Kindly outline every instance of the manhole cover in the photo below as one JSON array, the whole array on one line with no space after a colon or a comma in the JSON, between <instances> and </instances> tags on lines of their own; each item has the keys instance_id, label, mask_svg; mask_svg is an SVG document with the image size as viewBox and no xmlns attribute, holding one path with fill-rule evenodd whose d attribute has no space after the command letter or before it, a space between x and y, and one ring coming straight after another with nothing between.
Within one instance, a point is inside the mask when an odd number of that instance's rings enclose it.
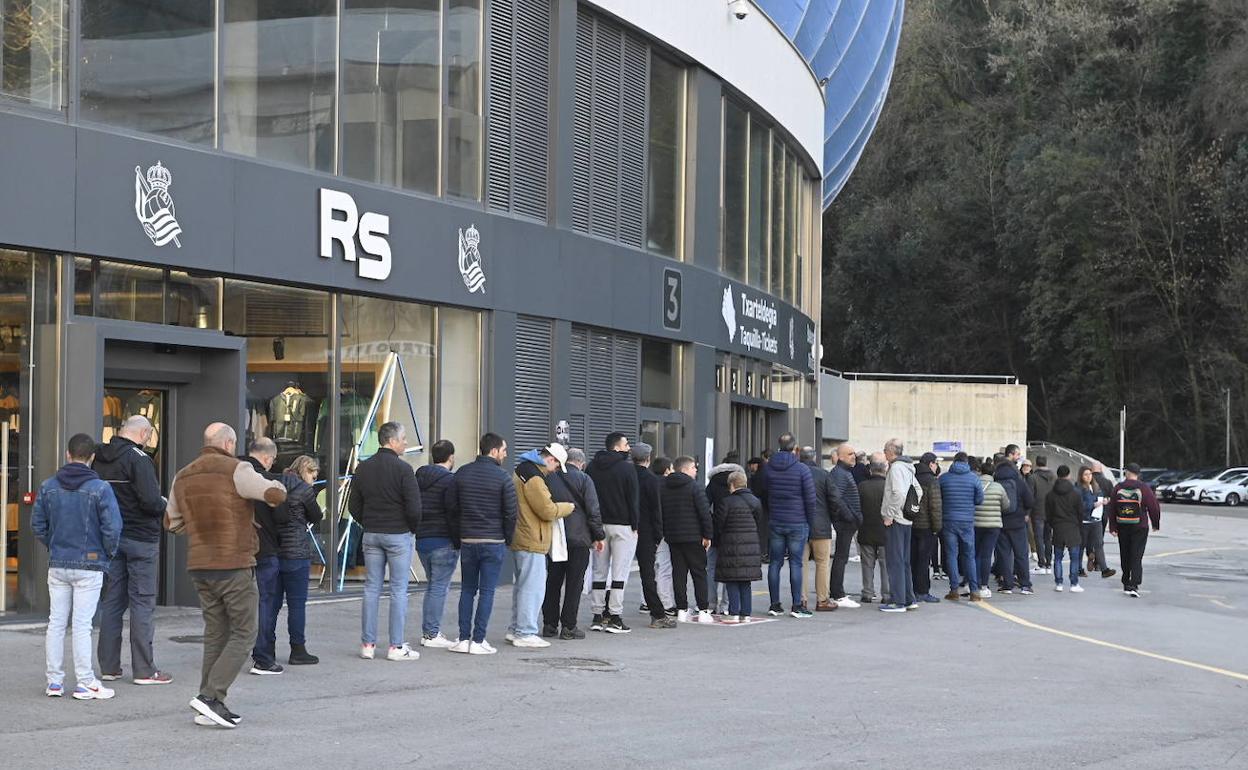
<instances>
[{"instance_id":1,"label":"manhole cover","mask_svg":"<svg viewBox=\"0 0 1248 770\"><path fill-rule=\"evenodd\" d=\"M614 672L619 670L618 666L606 660L592 658L570 657L535 657L531 658L521 658L523 662L546 666L551 668L567 670Z\"/></svg>"},{"instance_id":2,"label":"manhole cover","mask_svg":"<svg viewBox=\"0 0 1248 770\"><path fill-rule=\"evenodd\" d=\"M177 643L192 644L203 644L204 640L203 635L176 635L170 637L170 640Z\"/></svg>"}]
</instances>

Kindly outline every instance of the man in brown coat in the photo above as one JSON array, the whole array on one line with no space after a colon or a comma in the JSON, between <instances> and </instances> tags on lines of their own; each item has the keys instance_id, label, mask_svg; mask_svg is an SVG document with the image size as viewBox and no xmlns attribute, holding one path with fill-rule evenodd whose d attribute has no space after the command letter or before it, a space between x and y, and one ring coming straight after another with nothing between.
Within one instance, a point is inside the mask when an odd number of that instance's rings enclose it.
<instances>
[{"instance_id":1,"label":"man in brown coat","mask_svg":"<svg viewBox=\"0 0 1248 770\"><path fill-rule=\"evenodd\" d=\"M199 694L189 702L197 724L235 728L241 718L229 710L224 702L228 689L248 659L257 633L258 593L254 577L255 557L259 545L252 501L262 501L274 507L285 500L286 492L282 482L266 480L247 462L235 457L237 439L234 429L223 423L214 423L205 428L203 449L197 458L177 473L170 491L164 524L169 531L188 536L188 571L198 593L204 620L204 651Z\"/></svg>"}]
</instances>

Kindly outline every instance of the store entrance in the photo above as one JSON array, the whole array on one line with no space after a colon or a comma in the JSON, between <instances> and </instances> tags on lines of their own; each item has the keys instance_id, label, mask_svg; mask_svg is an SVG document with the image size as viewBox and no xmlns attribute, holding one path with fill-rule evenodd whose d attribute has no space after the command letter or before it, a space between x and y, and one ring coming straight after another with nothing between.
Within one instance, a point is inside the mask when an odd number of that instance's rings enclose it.
<instances>
[{"instance_id":1,"label":"store entrance","mask_svg":"<svg viewBox=\"0 0 1248 770\"><path fill-rule=\"evenodd\" d=\"M782 410L771 409L761 406L735 402L731 404L730 421L731 446L738 449L743 460L760 455L765 448L775 448L775 440L787 427L786 413Z\"/></svg>"}]
</instances>

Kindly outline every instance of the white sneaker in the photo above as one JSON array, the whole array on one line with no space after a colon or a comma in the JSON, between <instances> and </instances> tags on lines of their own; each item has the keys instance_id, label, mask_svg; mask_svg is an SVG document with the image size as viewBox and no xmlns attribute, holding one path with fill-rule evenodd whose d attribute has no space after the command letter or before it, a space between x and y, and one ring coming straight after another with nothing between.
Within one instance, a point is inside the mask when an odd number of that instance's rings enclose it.
<instances>
[{"instance_id":1,"label":"white sneaker","mask_svg":"<svg viewBox=\"0 0 1248 770\"><path fill-rule=\"evenodd\" d=\"M846 596L839 599L835 600L835 604L840 608L858 608L862 605Z\"/></svg>"},{"instance_id":2,"label":"white sneaker","mask_svg":"<svg viewBox=\"0 0 1248 770\"><path fill-rule=\"evenodd\" d=\"M689 622L689 612L686 610L678 610L676 618L678 622Z\"/></svg>"},{"instance_id":3,"label":"white sneaker","mask_svg":"<svg viewBox=\"0 0 1248 770\"><path fill-rule=\"evenodd\" d=\"M536 635L530 635L526 636L518 636L513 638L512 643L515 647L528 648L544 648L552 646L550 642Z\"/></svg>"},{"instance_id":4,"label":"white sneaker","mask_svg":"<svg viewBox=\"0 0 1248 770\"><path fill-rule=\"evenodd\" d=\"M375 644L361 644L360 657L367 660L373 660L375 657Z\"/></svg>"},{"instance_id":5,"label":"white sneaker","mask_svg":"<svg viewBox=\"0 0 1248 770\"><path fill-rule=\"evenodd\" d=\"M424 647L446 649L454 646L457 643L447 639L440 633L433 637L422 637L419 644Z\"/></svg>"},{"instance_id":6,"label":"white sneaker","mask_svg":"<svg viewBox=\"0 0 1248 770\"><path fill-rule=\"evenodd\" d=\"M861 563L861 557L857 555L853 555L848 558L848 562L853 563Z\"/></svg>"},{"instance_id":7,"label":"white sneaker","mask_svg":"<svg viewBox=\"0 0 1248 770\"><path fill-rule=\"evenodd\" d=\"M113 698L115 694L114 690L104 687L98 680L87 685L78 684L73 693L73 698L80 700L85 700L98 699L105 700Z\"/></svg>"},{"instance_id":8,"label":"white sneaker","mask_svg":"<svg viewBox=\"0 0 1248 770\"><path fill-rule=\"evenodd\" d=\"M486 641L480 643L472 642L470 645L468 652L473 655L489 655L494 654L498 651Z\"/></svg>"},{"instance_id":9,"label":"white sneaker","mask_svg":"<svg viewBox=\"0 0 1248 770\"><path fill-rule=\"evenodd\" d=\"M504 635L504 640L509 643L513 643L516 641L517 637L513 632L509 631Z\"/></svg>"},{"instance_id":10,"label":"white sneaker","mask_svg":"<svg viewBox=\"0 0 1248 770\"><path fill-rule=\"evenodd\" d=\"M739 616L738 621L739 623L744 624L753 622L752 616L746 616L742 615L744 616Z\"/></svg>"},{"instance_id":11,"label":"white sneaker","mask_svg":"<svg viewBox=\"0 0 1248 770\"><path fill-rule=\"evenodd\" d=\"M736 624L740 622L738 616L724 614L721 618L720 622L726 624Z\"/></svg>"},{"instance_id":12,"label":"white sneaker","mask_svg":"<svg viewBox=\"0 0 1248 770\"><path fill-rule=\"evenodd\" d=\"M394 661L407 661L419 659L419 652L413 649L406 642L398 647L391 646L387 653L387 660Z\"/></svg>"},{"instance_id":13,"label":"white sneaker","mask_svg":"<svg viewBox=\"0 0 1248 770\"><path fill-rule=\"evenodd\" d=\"M1059 584L1057 584L1053 589L1057 592L1063 592L1064 590L1063 585Z\"/></svg>"},{"instance_id":14,"label":"white sneaker","mask_svg":"<svg viewBox=\"0 0 1248 770\"><path fill-rule=\"evenodd\" d=\"M466 654L470 652L471 644L470 640L466 639L462 639L447 648L449 652L460 653L464 653Z\"/></svg>"},{"instance_id":15,"label":"white sneaker","mask_svg":"<svg viewBox=\"0 0 1248 770\"><path fill-rule=\"evenodd\" d=\"M1084 592L1084 588L1080 585L1071 585L1070 591L1075 593Z\"/></svg>"},{"instance_id":16,"label":"white sneaker","mask_svg":"<svg viewBox=\"0 0 1248 770\"><path fill-rule=\"evenodd\" d=\"M697 617L697 622L702 623L714 623L714 619L711 614L708 610L700 610Z\"/></svg>"},{"instance_id":17,"label":"white sneaker","mask_svg":"<svg viewBox=\"0 0 1248 770\"><path fill-rule=\"evenodd\" d=\"M980 592L980 597L984 599L991 598L992 594L991 590L986 587L981 587Z\"/></svg>"}]
</instances>

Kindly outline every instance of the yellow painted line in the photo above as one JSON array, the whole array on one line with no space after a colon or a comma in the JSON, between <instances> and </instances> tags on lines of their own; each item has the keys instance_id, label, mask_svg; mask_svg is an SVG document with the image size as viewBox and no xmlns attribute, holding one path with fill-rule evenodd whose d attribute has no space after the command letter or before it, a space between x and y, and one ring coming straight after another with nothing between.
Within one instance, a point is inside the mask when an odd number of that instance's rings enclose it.
<instances>
[{"instance_id":1,"label":"yellow painted line","mask_svg":"<svg viewBox=\"0 0 1248 770\"><path fill-rule=\"evenodd\" d=\"M1245 674L1134 648L1044 626L1024 619L1002 610L985 601L977 603L979 606L997 616L1025 627L1084 642L1120 651L1221 675L1243 681L1248 681L1248 674Z\"/></svg>"}]
</instances>

